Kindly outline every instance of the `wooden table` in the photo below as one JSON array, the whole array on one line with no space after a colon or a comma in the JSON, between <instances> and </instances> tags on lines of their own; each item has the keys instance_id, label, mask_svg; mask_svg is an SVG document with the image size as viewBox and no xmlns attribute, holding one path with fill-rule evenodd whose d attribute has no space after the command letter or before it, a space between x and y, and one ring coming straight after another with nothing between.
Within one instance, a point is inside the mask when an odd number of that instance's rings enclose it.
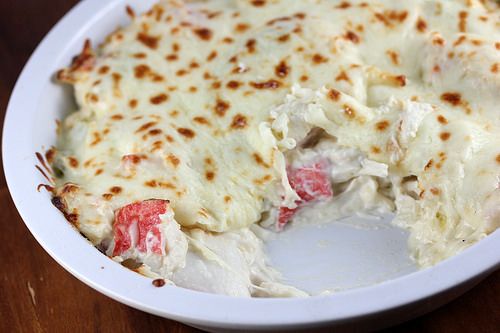
<instances>
[{"instance_id":1,"label":"wooden table","mask_svg":"<svg viewBox=\"0 0 500 333\"><path fill-rule=\"evenodd\" d=\"M76 279L55 262L37 243L24 225L12 202L7 189L2 169L0 180L0 254L0 332L65 332L82 331L145 332L149 331L162 332L199 332L196 329L130 308L100 294ZM0 0L0 110L4 114L10 93L17 77L32 51L47 32L77 1L73 0L20 0L14 1ZM500 272L497 271L479 285L458 299L434 312L394 328L398 332L420 332L424 331L437 332L500 332Z\"/></svg>"}]
</instances>

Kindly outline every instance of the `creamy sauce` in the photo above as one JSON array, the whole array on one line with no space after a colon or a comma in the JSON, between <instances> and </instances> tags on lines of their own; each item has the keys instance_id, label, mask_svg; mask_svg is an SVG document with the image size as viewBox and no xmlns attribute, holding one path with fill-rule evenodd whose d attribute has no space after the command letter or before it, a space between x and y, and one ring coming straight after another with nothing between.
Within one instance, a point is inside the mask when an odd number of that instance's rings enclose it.
<instances>
[{"instance_id":1,"label":"creamy sauce","mask_svg":"<svg viewBox=\"0 0 500 333\"><path fill-rule=\"evenodd\" d=\"M311 204L298 212L296 220L344 216L358 213L375 214L396 210L395 224L410 230L410 249L420 266L429 266L457 253L494 231L500 224L500 117L498 111L500 84L500 10L494 1L212 1L162 1L146 14L132 17L130 25L114 32L95 51L88 43L72 65L58 73L59 79L73 85L79 109L62 122L52 166L59 175L54 192L58 206L93 244L105 247L112 245L114 211L132 202L155 198L169 200L177 221L165 230L181 248L169 258L145 257L132 251L128 255L145 263L144 272L169 278L179 285L204 291L243 296L298 296L302 292L278 283L279 278L265 262L260 241L247 227L259 222L274 224L278 207L295 207L298 196L288 182L286 167L320 156L332 164L329 176L333 186L333 197L324 202ZM328 135L312 148L300 147L311 131L320 128ZM204 281L195 280L198 273L203 271Z\"/></svg>"}]
</instances>

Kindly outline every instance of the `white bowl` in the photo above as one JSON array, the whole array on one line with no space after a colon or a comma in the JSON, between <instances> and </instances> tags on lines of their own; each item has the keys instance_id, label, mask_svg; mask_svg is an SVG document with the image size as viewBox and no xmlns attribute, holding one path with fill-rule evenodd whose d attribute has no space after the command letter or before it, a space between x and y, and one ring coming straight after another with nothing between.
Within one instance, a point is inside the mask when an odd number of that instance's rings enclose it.
<instances>
[{"instance_id":1,"label":"white bowl","mask_svg":"<svg viewBox=\"0 0 500 333\"><path fill-rule=\"evenodd\" d=\"M26 65L16 85L9 104L4 126L3 143L3 157L5 174L12 197L25 223L36 239L55 260L83 282L116 300L142 310L205 329L219 332L248 329L300 329L327 325L350 329L374 329L397 323L433 309L465 291L500 265L500 231L496 232L460 254L429 269L410 273L412 269L404 255L404 235L386 227L377 237L364 235L358 251L353 251L350 242L329 246L321 252L315 244L322 240L339 234L339 226L307 227L302 236L293 232L270 245L271 256L292 282L310 290L329 286L346 288L369 284L373 285L341 291L329 295L297 299L245 299L207 294L169 286L158 288L152 286L151 281L113 262L90 245L62 216L51 204L49 193L37 192L36 185L45 181L34 167L37 162L34 153L50 146L55 142L55 121L74 108L71 91L54 82L53 75L58 69L68 64L73 56L79 52L85 38L100 41L119 24L126 24L125 4L130 4L139 12L151 7L153 0L88 0L80 3L67 14L42 41ZM312 271L318 274L321 270L316 262L331 262L343 268L344 279L301 279L299 275L305 271L304 266L310 263ZM345 239L359 239L361 231L345 231ZM310 251L294 251L292 260L286 254L299 246ZM348 274L361 277L355 282ZM348 254L334 250L351 249ZM374 280L373 271L379 274Z\"/></svg>"}]
</instances>

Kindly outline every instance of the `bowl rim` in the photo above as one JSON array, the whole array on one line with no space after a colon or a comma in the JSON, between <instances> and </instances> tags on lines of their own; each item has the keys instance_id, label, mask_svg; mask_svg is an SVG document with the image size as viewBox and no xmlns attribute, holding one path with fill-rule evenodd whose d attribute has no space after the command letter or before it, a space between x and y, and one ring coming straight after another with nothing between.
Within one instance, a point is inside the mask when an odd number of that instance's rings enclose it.
<instances>
[{"instance_id":1,"label":"bowl rim","mask_svg":"<svg viewBox=\"0 0 500 333\"><path fill-rule=\"evenodd\" d=\"M374 285L340 292L330 295L291 299L277 298L273 299L241 298L209 294L171 286L154 288L149 279L130 271L101 254L73 229L52 205L45 195L34 191L37 180L35 175L33 141L31 135L18 135L21 128L26 128L26 119L34 118L37 108L37 99L32 96L39 96L53 73L48 73L55 58L69 51L65 46L76 39L82 42L89 27L116 9L125 7L125 0L87 0L79 3L62 18L42 40L27 62L16 83L9 101L3 127L2 152L4 171L10 194L24 222L39 244L64 268L87 285L118 301L147 312L192 324L231 328L238 327L262 327L318 325L322 323L347 320L370 315L413 303L442 292L482 274L493 271L500 266L500 234L498 230L459 254L440 263L433 267ZM50 229L40 221L42 216L55 222ZM121 281L114 281L117 275L121 277Z\"/></svg>"}]
</instances>

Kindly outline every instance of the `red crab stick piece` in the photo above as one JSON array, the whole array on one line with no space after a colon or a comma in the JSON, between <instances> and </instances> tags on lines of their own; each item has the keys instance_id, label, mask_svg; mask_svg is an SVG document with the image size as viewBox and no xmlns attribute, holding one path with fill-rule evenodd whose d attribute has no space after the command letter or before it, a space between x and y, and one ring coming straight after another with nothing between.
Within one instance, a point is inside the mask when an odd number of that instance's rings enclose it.
<instances>
[{"instance_id":1,"label":"red crab stick piece","mask_svg":"<svg viewBox=\"0 0 500 333\"><path fill-rule=\"evenodd\" d=\"M162 247L162 235L160 229L161 220L160 215L166 213L168 208L169 200L152 199L139 202L131 203L119 209L115 214L115 220L113 226L115 245L113 251L113 256L120 255L131 248L135 247L139 251L145 253L148 249L148 244L150 244L151 252L159 254L164 254L164 250Z\"/></svg>"},{"instance_id":2,"label":"red crab stick piece","mask_svg":"<svg viewBox=\"0 0 500 333\"><path fill-rule=\"evenodd\" d=\"M278 230L282 230L286 224L290 221L300 206L307 202L325 200L333 196L332 187L329 177L329 162L326 160L322 160L315 163L298 168L287 168L288 180L291 186L300 198L300 200L296 201L297 207L295 208L280 207L277 226Z\"/></svg>"}]
</instances>

